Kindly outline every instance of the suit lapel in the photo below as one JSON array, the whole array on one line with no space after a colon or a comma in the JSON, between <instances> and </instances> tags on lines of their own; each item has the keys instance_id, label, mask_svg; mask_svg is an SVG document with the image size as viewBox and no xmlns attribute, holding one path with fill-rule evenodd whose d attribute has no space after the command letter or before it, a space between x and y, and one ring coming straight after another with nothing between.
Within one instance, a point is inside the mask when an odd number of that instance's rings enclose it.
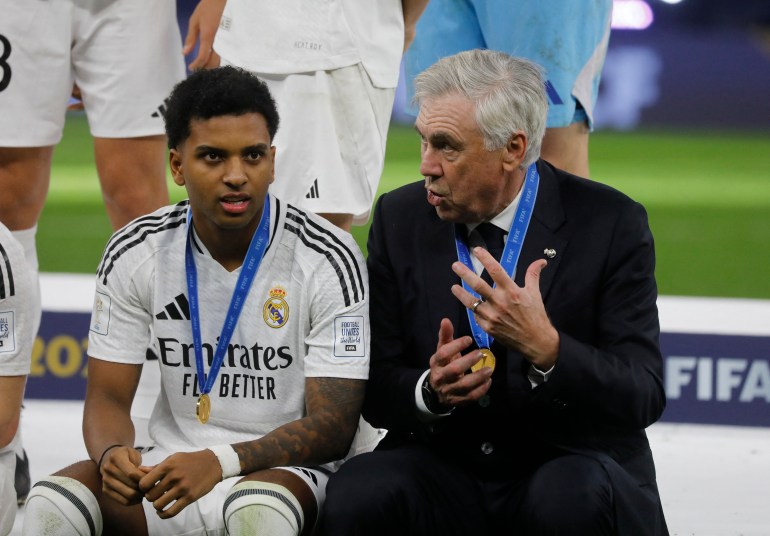
<instances>
[{"instance_id":1,"label":"suit lapel","mask_svg":"<svg viewBox=\"0 0 770 536\"><path fill-rule=\"evenodd\" d=\"M541 274L540 289L544 302L547 296L563 255L569 242L555 233L566 222L556 178L549 167L541 159L538 163L538 170L540 174L540 182L534 210L528 231L524 241L516 272L515 280L518 285L523 286L526 272L531 263L538 259L547 259L548 265Z\"/></svg>"},{"instance_id":2,"label":"suit lapel","mask_svg":"<svg viewBox=\"0 0 770 536\"><path fill-rule=\"evenodd\" d=\"M568 242L556 233L566 220L563 210L556 179L549 167L540 160L538 167L540 182L534 210L516 269L515 280L519 286L523 286L527 268L534 261L545 258L549 263L540 275L540 292L545 302ZM520 409L532 392L527 373L530 365L521 353L504 347L500 349L506 354L505 366L506 380L508 388L505 395L511 407ZM551 259L545 250L555 250L555 254Z\"/></svg>"},{"instance_id":3,"label":"suit lapel","mask_svg":"<svg viewBox=\"0 0 770 536\"><path fill-rule=\"evenodd\" d=\"M547 259L548 265L541 274L540 291L545 301L568 243L567 239L556 235L566 220L561 201L557 180L549 166L539 161L540 182L534 211L517 266L515 278L517 284L523 287L526 271L530 264L538 259ZM460 280L451 269L451 264L457 260L457 256L454 243L454 225L440 220L432 208L428 212L427 232L421 234L421 250L415 253L420 261L420 280L428 283L427 296L430 327L437 332L441 319L445 317L450 318L457 332L464 309L458 306L458 302L451 292L451 285L460 284ZM553 250L555 254L551 259L545 250Z\"/></svg>"},{"instance_id":4,"label":"suit lapel","mask_svg":"<svg viewBox=\"0 0 770 536\"><path fill-rule=\"evenodd\" d=\"M457 261L457 257L454 242L454 225L440 220L431 207L430 222L425 228L431 230L423 234L420 265L422 272L420 280L427 282L427 303L430 321L430 328L438 332L441 319L445 317L449 318L457 332L459 324L461 310L456 299L451 291L451 286L460 283L459 277L455 275L451 268L452 263Z\"/></svg>"}]
</instances>

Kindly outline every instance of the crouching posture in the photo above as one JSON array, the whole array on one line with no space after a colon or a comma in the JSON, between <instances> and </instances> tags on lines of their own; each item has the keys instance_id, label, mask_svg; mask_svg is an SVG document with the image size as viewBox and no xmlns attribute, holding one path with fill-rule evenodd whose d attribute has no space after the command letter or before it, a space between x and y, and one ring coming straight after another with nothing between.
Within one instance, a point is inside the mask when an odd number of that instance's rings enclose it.
<instances>
[{"instance_id":1,"label":"crouching posture","mask_svg":"<svg viewBox=\"0 0 770 536\"><path fill-rule=\"evenodd\" d=\"M111 237L99 266L89 340L89 365L83 431L90 460L79 462L35 484L26 504L24 535L118 535L309 534L314 528L329 475L348 452L358 426L369 361L367 275L361 254L352 238L324 220L280 201L268 192L274 177L275 149L272 145L279 121L273 99L260 79L236 68L228 67L193 74L172 91L165 117L170 150L170 167L175 183L186 188L189 199L137 219ZM153 447L136 451L130 408L148 348L158 356L163 383L149 424Z\"/></svg>"},{"instance_id":2,"label":"crouching posture","mask_svg":"<svg viewBox=\"0 0 770 536\"><path fill-rule=\"evenodd\" d=\"M407 533L423 536L664 536L668 534L656 480L654 463L645 429L659 418L665 406L659 334L654 244L644 208L616 189L563 172L539 157L549 106L541 67L530 61L487 49L465 51L439 60L414 80L419 112L415 125L421 139L421 180L382 195L376 205L368 243L372 337L371 369L363 412L368 421L389 431L375 450L352 459L330 478L322 519L323 533L332 536L388 536Z\"/></svg>"}]
</instances>

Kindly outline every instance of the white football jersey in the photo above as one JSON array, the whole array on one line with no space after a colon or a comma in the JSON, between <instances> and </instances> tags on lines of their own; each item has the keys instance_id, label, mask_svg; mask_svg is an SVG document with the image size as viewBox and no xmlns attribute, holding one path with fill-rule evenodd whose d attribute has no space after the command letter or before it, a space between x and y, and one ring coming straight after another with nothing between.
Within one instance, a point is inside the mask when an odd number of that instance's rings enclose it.
<instances>
[{"instance_id":1,"label":"white football jersey","mask_svg":"<svg viewBox=\"0 0 770 536\"><path fill-rule=\"evenodd\" d=\"M196 419L196 405L199 395L185 267L185 250L188 228L188 201L167 207L136 220L113 235L106 248L97 273L96 291L89 336L89 356L118 363L143 364L148 347L158 355L161 372L161 390L150 420L149 431L154 443L166 449L180 451L259 438L276 428L305 415L305 379L309 377L368 378L369 356L368 282L364 259L353 238L314 214L304 212L271 196L270 241L245 302L211 392L211 417L206 425ZM230 273L214 259L193 234L193 254L196 265L204 371L207 375L241 268Z\"/></svg>"},{"instance_id":2,"label":"white football jersey","mask_svg":"<svg viewBox=\"0 0 770 536\"><path fill-rule=\"evenodd\" d=\"M16 240L4 225L0 222L0 375L5 376L27 375L30 371L31 357L33 345L37 330L35 317L40 307L35 308L35 302L38 298L37 282L30 267L27 263L22 245Z\"/></svg>"}]
</instances>

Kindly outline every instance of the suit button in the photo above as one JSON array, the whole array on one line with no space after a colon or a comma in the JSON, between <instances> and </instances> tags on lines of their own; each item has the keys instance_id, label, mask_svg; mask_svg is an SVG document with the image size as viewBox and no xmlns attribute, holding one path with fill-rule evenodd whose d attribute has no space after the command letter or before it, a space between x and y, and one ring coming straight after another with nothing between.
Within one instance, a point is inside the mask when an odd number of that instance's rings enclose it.
<instances>
[{"instance_id":1,"label":"suit button","mask_svg":"<svg viewBox=\"0 0 770 536\"><path fill-rule=\"evenodd\" d=\"M494 450L494 446L489 442L486 442L482 443L480 448L481 448L482 453L487 455L492 453Z\"/></svg>"},{"instance_id":2,"label":"suit button","mask_svg":"<svg viewBox=\"0 0 770 536\"><path fill-rule=\"evenodd\" d=\"M483 395L478 401L479 406L483 408L484 408L488 407L491 403L491 399L489 395Z\"/></svg>"},{"instance_id":3,"label":"suit button","mask_svg":"<svg viewBox=\"0 0 770 536\"><path fill-rule=\"evenodd\" d=\"M552 398L552 404L556 406L559 410L565 410L568 406L567 402L564 401L558 398L554 398L553 400Z\"/></svg>"}]
</instances>

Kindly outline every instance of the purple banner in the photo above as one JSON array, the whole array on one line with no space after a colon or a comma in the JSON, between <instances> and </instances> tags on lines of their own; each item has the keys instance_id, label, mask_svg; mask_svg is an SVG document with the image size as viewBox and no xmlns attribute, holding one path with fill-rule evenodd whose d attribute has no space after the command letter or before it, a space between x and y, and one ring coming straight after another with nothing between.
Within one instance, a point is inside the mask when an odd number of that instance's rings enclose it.
<instances>
[{"instance_id":1,"label":"purple banner","mask_svg":"<svg viewBox=\"0 0 770 536\"><path fill-rule=\"evenodd\" d=\"M736 336L707 334L661 333L661 345L665 359L665 385L668 401L662 420L672 422L758 426L770 426L770 336Z\"/></svg>"},{"instance_id":2,"label":"purple banner","mask_svg":"<svg viewBox=\"0 0 770 536\"><path fill-rule=\"evenodd\" d=\"M43 311L40 328L33 350L30 375L28 379L25 396L29 398L48 399L71 399L82 400L85 396L87 369L87 348L90 313L58 312Z\"/></svg>"},{"instance_id":3,"label":"purple banner","mask_svg":"<svg viewBox=\"0 0 770 536\"><path fill-rule=\"evenodd\" d=\"M770 426L770 336L736 336L663 332L661 336L661 345L665 360L664 378L668 401L662 420L672 422L758 426ZM42 399L84 399L87 371L87 343L90 313L44 312L39 335L33 351L31 373L27 384L26 397Z\"/></svg>"}]
</instances>

